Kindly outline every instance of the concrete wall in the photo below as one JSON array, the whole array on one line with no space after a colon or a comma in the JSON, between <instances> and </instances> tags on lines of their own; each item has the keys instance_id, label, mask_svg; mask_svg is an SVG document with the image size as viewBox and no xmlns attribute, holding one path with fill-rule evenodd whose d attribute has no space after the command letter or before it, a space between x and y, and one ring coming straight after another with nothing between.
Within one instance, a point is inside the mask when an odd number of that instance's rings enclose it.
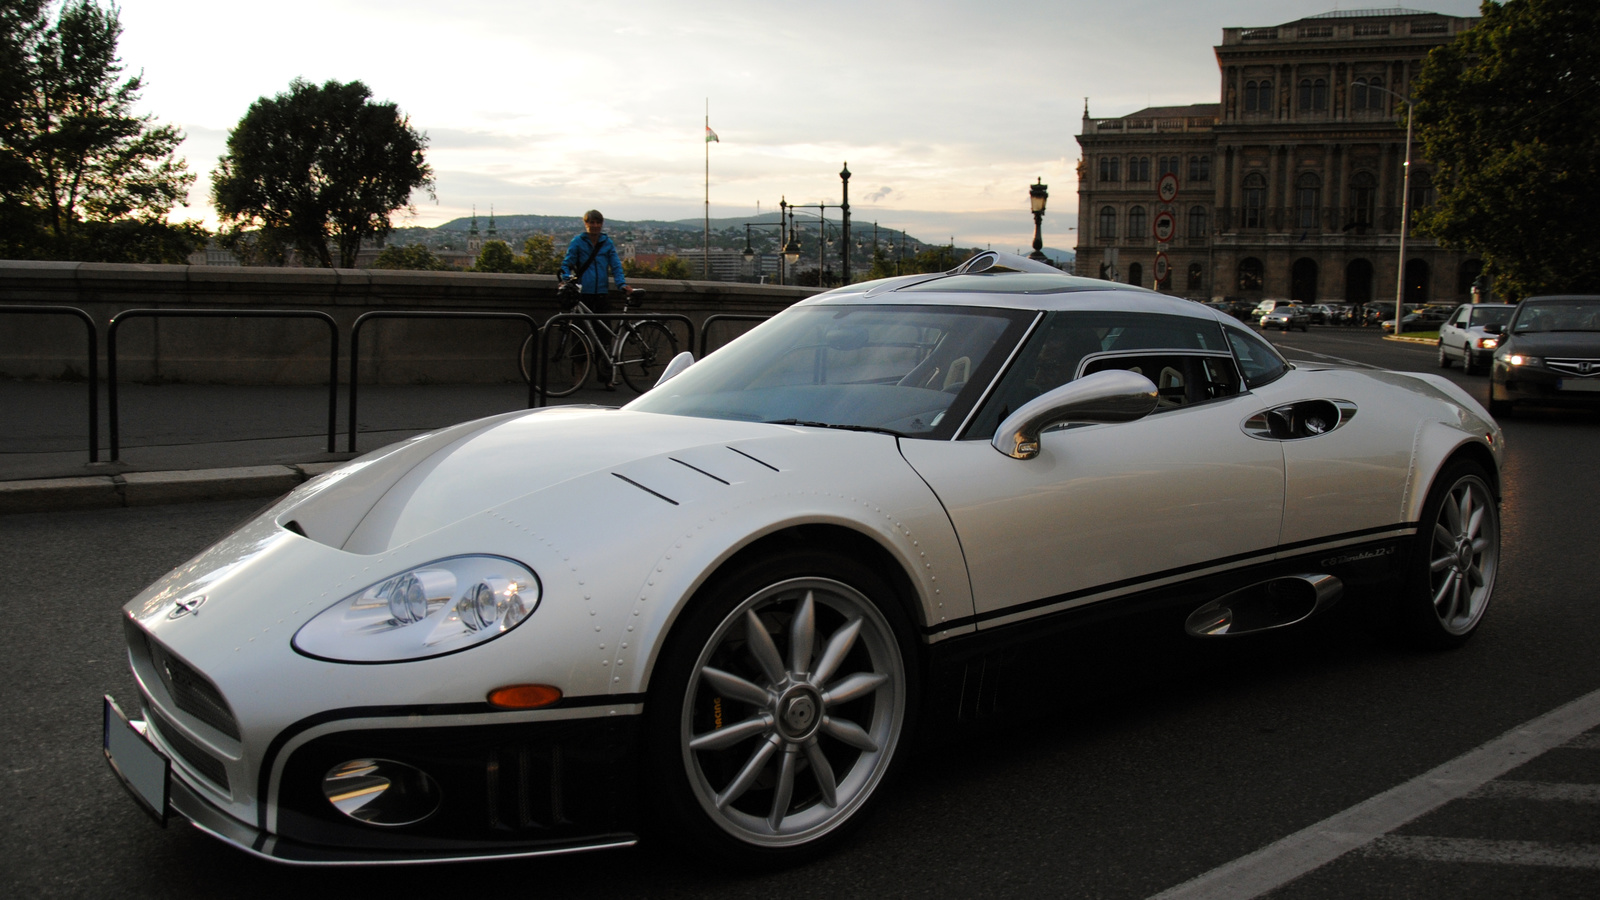
<instances>
[{"instance_id":1,"label":"concrete wall","mask_svg":"<svg viewBox=\"0 0 1600 900\"><path fill-rule=\"evenodd\" d=\"M112 316L133 308L179 309L224 308L326 311L338 324L341 384L349 380L350 326L359 315L376 310L510 311L528 313L541 323L558 312L554 276L373 270L170 266L0 260L0 306L26 304L76 307L89 313L98 323L101 367L104 372L107 323ZM119 381L266 384L325 384L328 376L329 328L313 319L138 319L120 323L117 332ZM378 320L364 324L361 333L361 383L488 383L520 380L515 358L529 329L516 321ZM0 314L0 377L75 380L85 376L86 338L82 321L65 315ZM687 314L697 325L713 313L771 315L818 290L811 288L686 281L638 280L643 305L630 311ZM712 349L750 326L729 322L712 328Z\"/></svg>"}]
</instances>

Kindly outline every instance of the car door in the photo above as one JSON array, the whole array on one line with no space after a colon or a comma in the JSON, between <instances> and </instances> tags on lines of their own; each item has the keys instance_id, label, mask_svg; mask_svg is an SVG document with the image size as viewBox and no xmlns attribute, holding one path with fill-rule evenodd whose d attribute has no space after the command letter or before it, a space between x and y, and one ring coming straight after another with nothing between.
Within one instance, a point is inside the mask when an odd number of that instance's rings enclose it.
<instances>
[{"instance_id":1,"label":"car door","mask_svg":"<svg viewBox=\"0 0 1600 900\"><path fill-rule=\"evenodd\" d=\"M971 579L979 627L993 626L1190 578L1215 569L1271 556L1276 547L1283 506L1283 454L1277 445L1251 439L1238 426L1256 402L1239 390L1238 372L1215 321L1155 323L1144 320L1188 318L1121 313L1073 322L1074 313L1057 313L1043 324L960 441L901 441L903 455L942 500L961 542ZM1080 374L1103 368L1144 369L1161 391L1163 407L1141 420L1122 424L1077 426L1044 432L1038 456L1022 461L998 452L989 442L1002 415L1021 401Z\"/></svg>"}]
</instances>

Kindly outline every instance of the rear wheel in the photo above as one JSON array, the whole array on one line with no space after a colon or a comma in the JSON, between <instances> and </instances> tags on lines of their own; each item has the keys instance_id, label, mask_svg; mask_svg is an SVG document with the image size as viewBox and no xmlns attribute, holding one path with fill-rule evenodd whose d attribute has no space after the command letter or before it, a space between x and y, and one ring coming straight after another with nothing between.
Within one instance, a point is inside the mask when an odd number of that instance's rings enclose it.
<instances>
[{"instance_id":1,"label":"rear wheel","mask_svg":"<svg viewBox=\"0 0 1600 900\"><path fill-rule=\"evenodd\" d=\"M1461 460L1444 467L1425 502L1401 612L1405 626L1416 643L1426 647L1443 649L1459 646L1473 634L1489 605L1497 573L1499 553L1498 508L1489 485L1487 473L1477 463Z\"/></svg>"},{"instance_id":2,"label":"rear wheel","mask_svg":"<svg viewBox=\"0 0 1600 900\"><path fill-rule=\"evenodd\" d=\"M547 396L559 397L573 394L587 379L592 356L588 340L579 327L570 321L554 323L545 339ZM521 362L524 378L531 381L536 375L532 364L538 348L537 336L531 336L524 344Z\"/></svg>"},{"instance_id":3,"label":"rear wheel","mask_svg":"<svg viewBox=\"0 0 1600 900\"><path fill-rule=\"evenodd\" d=\"M661 373L678 351L676 338L669 329L657 322L639 322L629 329L622 339L619 362L623 379L633 391L642 393L653 388Z\"/></svg>"},{"instance_id":4,"label":"rear wheel","mask_svg":"<svg viewBox=\"0 0 1600 900\"><path fill-rule=\"evenodd\" d=\"M664 835L745 865L787 862L818 852L858 824L903 754L918 691L910 629L889 588L874 572L851 559L808 551L793 551L753 562L707 588L678 623L652 681L647 709L656 825Z\"/></svg>"}]
</instances>

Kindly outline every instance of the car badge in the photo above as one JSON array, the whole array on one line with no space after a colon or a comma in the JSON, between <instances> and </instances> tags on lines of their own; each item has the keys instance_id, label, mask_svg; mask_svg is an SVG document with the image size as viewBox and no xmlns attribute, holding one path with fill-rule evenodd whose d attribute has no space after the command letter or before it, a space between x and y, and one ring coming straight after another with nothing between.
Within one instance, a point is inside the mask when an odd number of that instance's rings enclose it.
<instances>
[{"instance_id":1,"label":"car badge","mask_svg":"<svg viewBox=\"0 0 1600 900\"><path fill-rule=\"evenodd\" d=\"M1583 361L1579 363L1578 368L1579 373L1583 375L1589 375L1593 365L1588 361Z\"/></svg>"},{"instance_id":2,"label":"car badge","mask_svg":"<svg viewBox=\"0 0 1600 900\"><path fill-rule=\"evenodd\" d=\"M168 619L176 619L192 613L197 614L199 607L203 605L207 599L205 595L197 595L176 602L174 608L168 615Z\"/></svg>"}]
</instances>

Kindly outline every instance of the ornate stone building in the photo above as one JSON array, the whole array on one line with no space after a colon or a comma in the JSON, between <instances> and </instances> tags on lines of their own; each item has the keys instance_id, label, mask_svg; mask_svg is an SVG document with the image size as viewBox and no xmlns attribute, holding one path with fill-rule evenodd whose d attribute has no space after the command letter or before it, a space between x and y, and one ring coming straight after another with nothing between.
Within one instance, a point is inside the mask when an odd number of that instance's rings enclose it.
<instances>
[{"instance_id":1,"label":"ornate stone building","mask_svg":"<svg viewBox=\"0 0 1600 900\"><path fill-rule=\"evenodd\" d=\"M1197 299L1222 296L1344 302L1393 299L1396 288L1405 134L1403 100L1428 51L1474 25L1478 19L1404 9L1337 11L1272 27L1226 28L1216 52L1220 71L1220 102L1145 109L1120 118L1092 119L1086 104L1080 142L1077 274L1114 278ZM1466 301L1482 262L1411 233L1406 240L1405 296L1408 303ZM1412 208L1432 202L1431 170L1413 142ZM1169 275L1155 285L1157 217L1163 214ZM1177 196L1164 204L1156 191L1167 171L1177 176Z\"/></svg>"}]
</instances>

